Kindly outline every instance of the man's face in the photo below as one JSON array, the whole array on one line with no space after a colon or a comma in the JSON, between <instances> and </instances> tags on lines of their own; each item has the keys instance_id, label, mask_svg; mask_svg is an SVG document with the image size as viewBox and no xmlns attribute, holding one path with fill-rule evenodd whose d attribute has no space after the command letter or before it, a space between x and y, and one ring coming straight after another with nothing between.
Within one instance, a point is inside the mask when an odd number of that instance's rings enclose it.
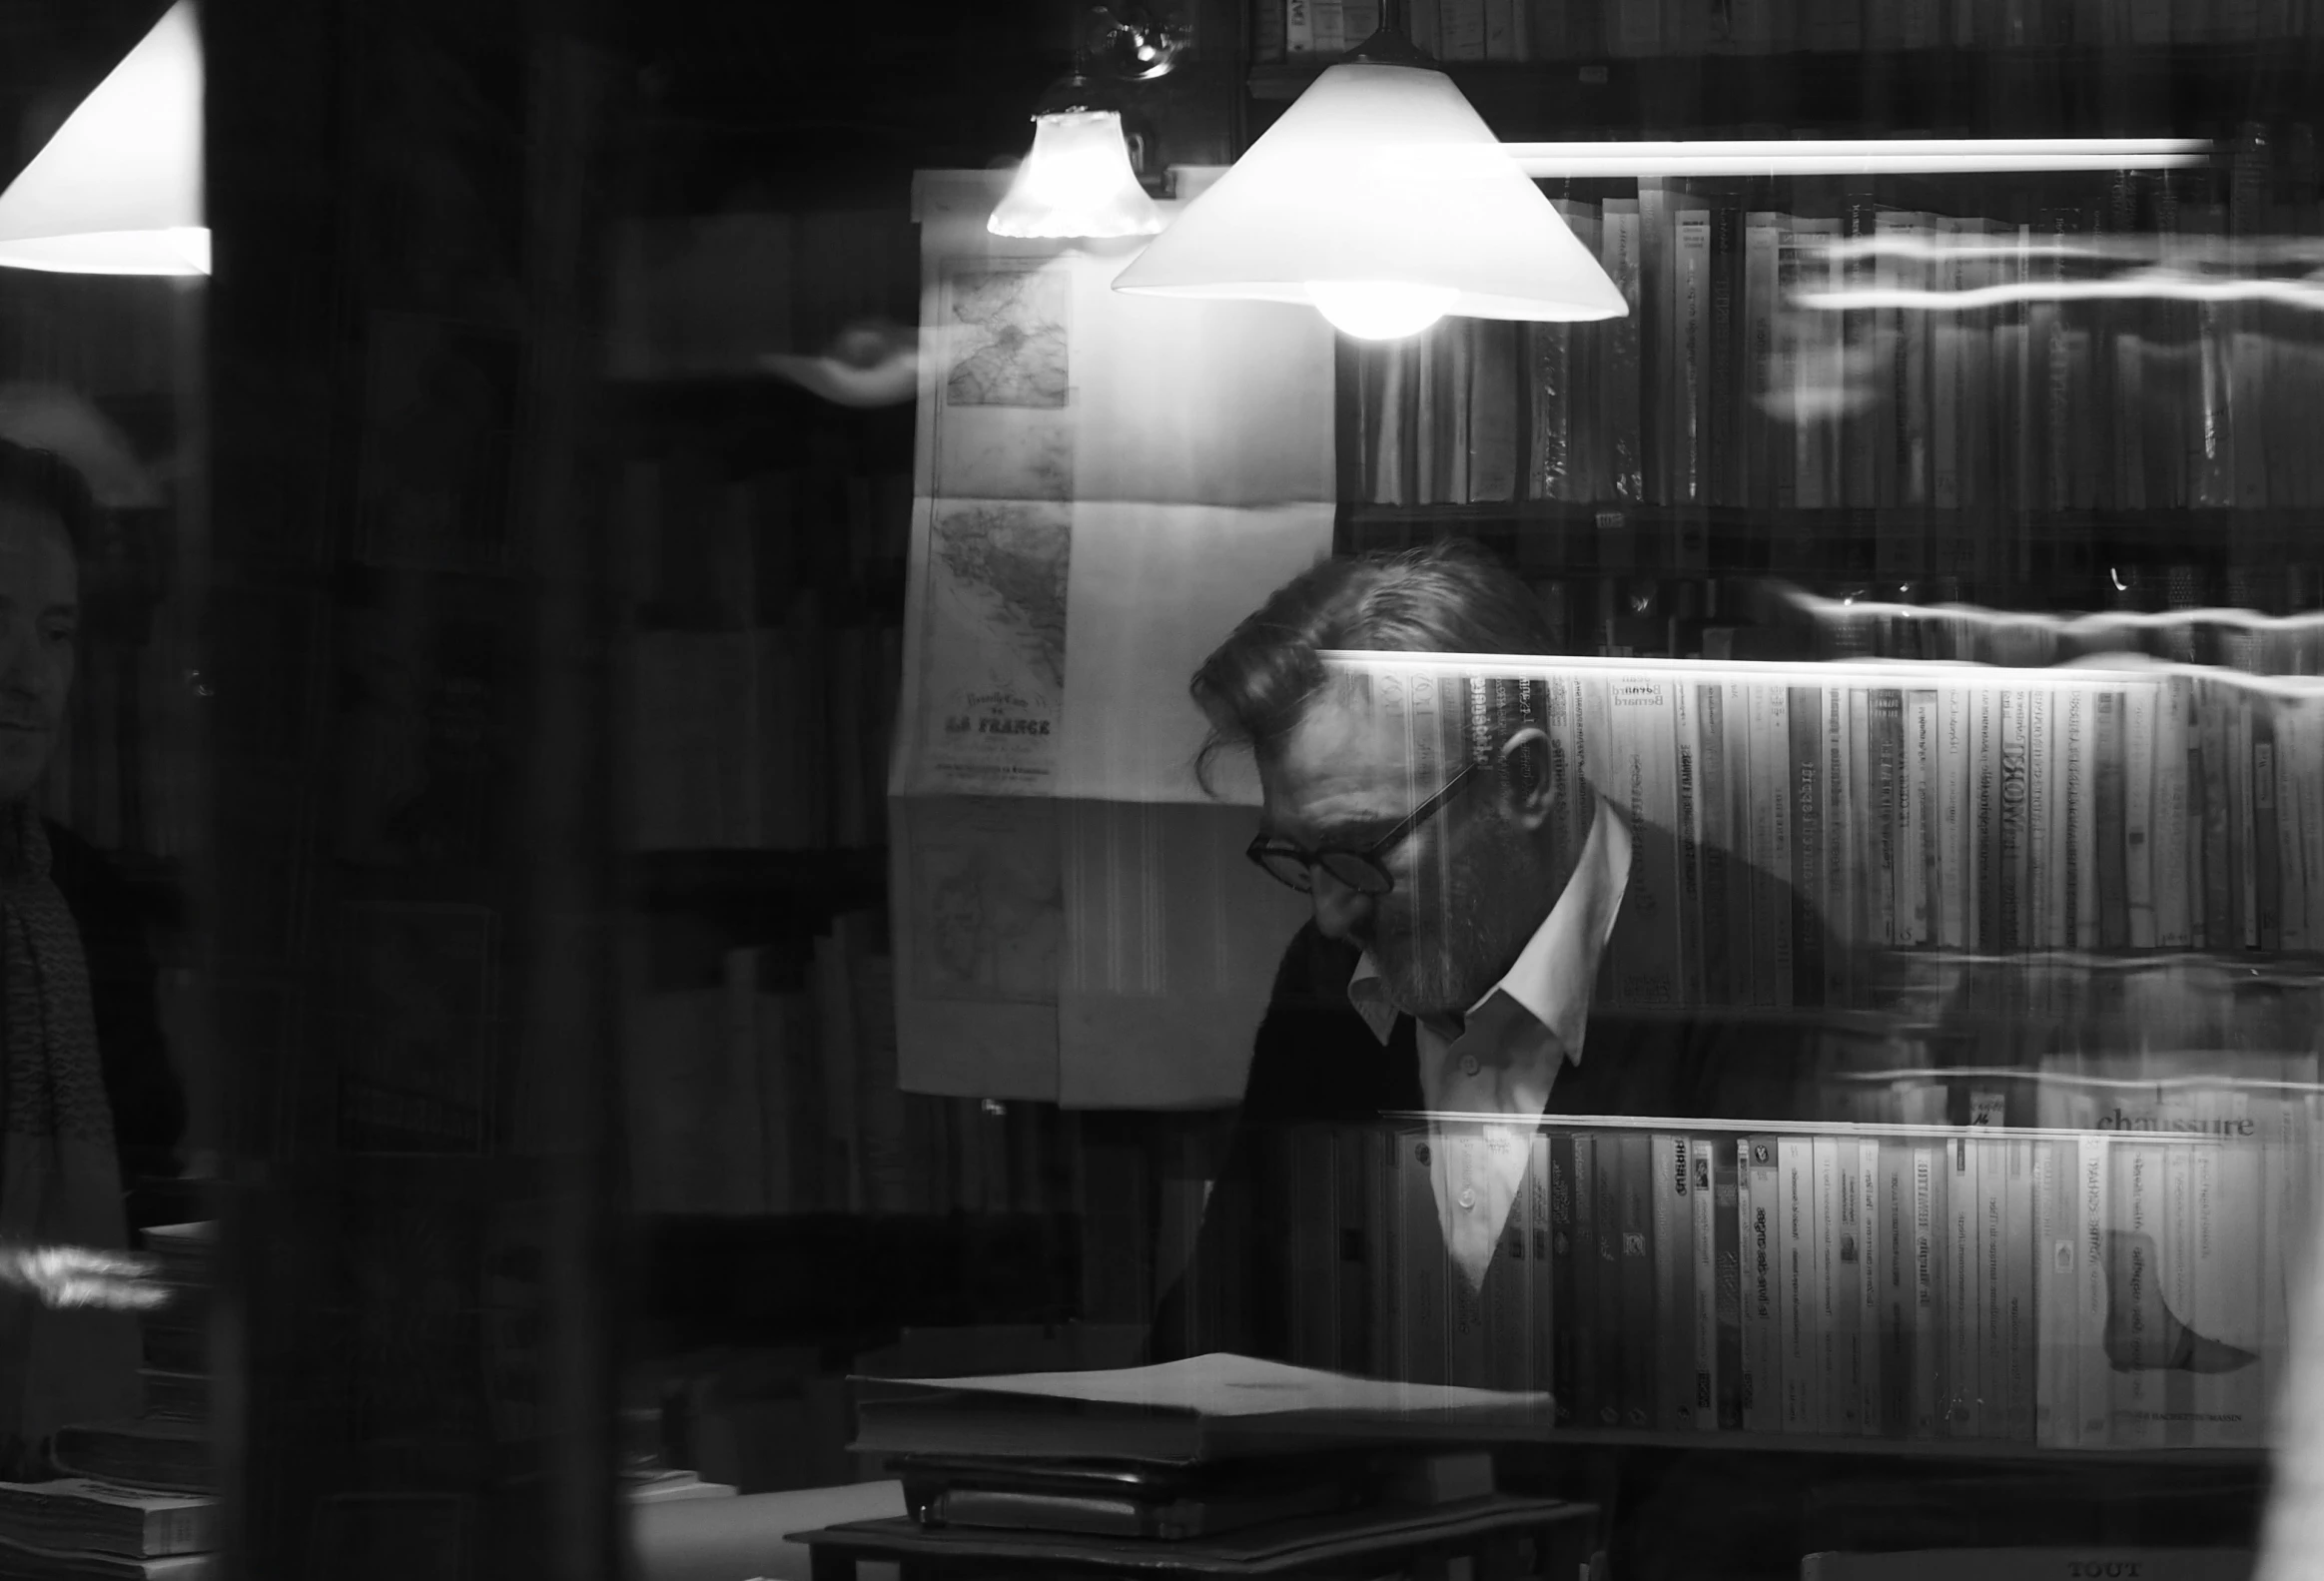
<instances>
[{"instance_id":1,"label":"man's face","mask_svg":"<svg viewBox=\"0 0 2324 1581\"><path fill-rule=\"evenodd\" d=\"M64 527L53 513L0 501L0 802L15 802L26 795L44 772L61 731L75 670L78 617L78 572Z\"/></svg>"},{"instance_id":2,"label":"man's face","mask_svg":"<svg viewBox=\"0 0 2324 1581\"><path fill-rule=\"evenodd\" d=\"M1506 816L1493 766L1487 764L1403 841L1378 859L1395 883L1383 896L1358 893L1317 869L1311 898L1318 927L1328 937L1356 944L1374 956L1391 1002L1415 1016L1466 1012L1499 979L1547 909L1549 876L1539 851ZM1260 757L1264 832L1307 848L1367 849L1443 784L1459 764L1436 763L1420 774L1412 770L1401 716L1372 706L1351 688L1335 687L1318 699L1282 741Z\"/></svg>"}]
</instances>

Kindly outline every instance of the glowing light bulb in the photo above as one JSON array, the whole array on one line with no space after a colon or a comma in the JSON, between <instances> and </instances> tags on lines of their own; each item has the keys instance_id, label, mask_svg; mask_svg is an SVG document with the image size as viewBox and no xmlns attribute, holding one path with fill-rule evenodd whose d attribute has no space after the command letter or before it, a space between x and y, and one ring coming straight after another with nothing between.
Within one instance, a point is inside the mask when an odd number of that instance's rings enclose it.
<instances>
[{"instance_id":1,"label":"glowing light bulb","mask_svg":"<svg viewBox=\"0 0 2324 1581\"><path fill-rule=\"evenodd\" d=\"M212 273L212 237L208 227L177 227L167 229L164 234L168 246L199 273L206 276Z\"/></svg>"},{"instance_id":2,"label":"glowing light bulb","mask_svg":"<svg viewBox=\"0 0 2324 1581\"><path fill-rule=\"evenodd\" d=\"M1160 211L1139 185L1129 157L1118 111L1073 110L1037 116L1034 146L987 226L993 235L1024 238L1105 238L1155 234L1163 227Z\"/></svg>"},{"instance_id":3,"label":"glowing light bulb","mask_svg":"<svg viewBox=\"0 0 2324 1581\"><path fill-rule=\"evenodd\" d=\"M1328 322L1347 336L1365 340L1392 340L1411 336L1429 327L1451 310L1460 297L1457 288L1382 282L1310 282L1303 287L1316 308Z\"/></svg>"}]
</instances>

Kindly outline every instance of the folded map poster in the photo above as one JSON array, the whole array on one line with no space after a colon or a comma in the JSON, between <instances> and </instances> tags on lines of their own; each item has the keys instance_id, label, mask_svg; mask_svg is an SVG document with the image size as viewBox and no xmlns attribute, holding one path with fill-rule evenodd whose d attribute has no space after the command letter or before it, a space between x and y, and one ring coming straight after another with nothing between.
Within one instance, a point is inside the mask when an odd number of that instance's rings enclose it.
<instances>
[{"instance_id":1,"label":"folded map poster","mask_svg":"<svg viewBox=\"0 0 2324 1581\"><path fill-rule=\"evenodd\" d=\"M1314 315L1269 305L1168 303L1111 292L1137 244L1065 244L993 238L984 225L1002 185L991 172L922 173L915 198L923 235L923 347L903 691L892 768L901 1073L907 1090L1104 1106L1196 1106L1234 1101L1276 959L1299 922L1299 904L1240 861L1258 794L1248 763L1226 761L1207 790L1192 772L1205 725L1185 693L1196 663L1272 589L1328 552L1332 528L1332 336Z\"/></svg>"}]
</instances>

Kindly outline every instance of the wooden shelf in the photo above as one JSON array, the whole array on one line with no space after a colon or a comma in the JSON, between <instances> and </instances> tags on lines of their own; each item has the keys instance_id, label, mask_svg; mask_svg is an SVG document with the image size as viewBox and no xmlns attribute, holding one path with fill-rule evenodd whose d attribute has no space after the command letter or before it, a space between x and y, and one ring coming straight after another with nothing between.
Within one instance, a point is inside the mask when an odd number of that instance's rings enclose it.
<instances>
[{"instance_id":1,"label":"wooden shelf","mask_svg":"<svg viewBox=\"0 0 2324 1581\"><path fill-rule=\"evenodd\" d=\"M1539 1439L1543 1444L1581 1449L1622 1447L1793 1453L1998 1463L2038 1462L2063 1466L2169 1466L2261 1470L2267 1465L2268 1451L2256 1448L2079 1449L1986 1440L1930 1439L1727 1431L1670 1432L1591 1429L1547 1430Z\"/></svg>"},{"instance_id":2,"label":"wooden shelf","mask_svg":"<svg viewBox=\"0 0 2324 1581\"><path fill-rule=\"evenodd\" d=\"M736 849L700 850L661 850L632 853L629 860L634 895L649 909L665 910L775 902L858 902L872 905L885 898L889 853L885 846L794 850Z\"/></svg>"}]
</instances>

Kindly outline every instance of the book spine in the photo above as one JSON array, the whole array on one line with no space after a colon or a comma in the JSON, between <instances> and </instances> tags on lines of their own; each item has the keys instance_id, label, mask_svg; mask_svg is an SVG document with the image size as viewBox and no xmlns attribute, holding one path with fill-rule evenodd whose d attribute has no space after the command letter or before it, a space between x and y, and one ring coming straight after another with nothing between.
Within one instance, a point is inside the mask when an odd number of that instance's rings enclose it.
<instances>
[{"instance_id":1,"label":"book spine","mask_svg":"<svg viewBox=\"0 0 2324 1581\"><path fill-rule=\"evenodd\" d=\"M1573 1134L1573 1300L1560 1308L1574 1314L1568 1326L1572 1338L1574 1417L1580 1426L1618 1426L1617 1398L1607 1382L1615 1370L1612 1330L1607 1325L1617 1309L1607 1290L1618 1288L1601 1244L1602 1213L1599 1187L1603 1170L1594 1133L1579 1130Z\"/></svg>"},{"instance_id":2,"label":"book spine","mask_svg":"<svg viewBox=\"0 0 2324 1581\"><path fill-rule=\"evenodd\" d=\"M1309 56L1315 53L1314 0L1285 0L1285 45L1287 53L1294 58Z\"/></svg>"},{"instance_id":3,"label":"book spine","mask_svg":"<svg viewBox=\"0 0 2324 1581\"><path fill-rule=\"evenodd\" d=\"M1973 930L1968 945L1985 953L1999 953L2008 949L2002 918L2000 838L2003 782L2001 744L2004 732L2002 695L1995 687L1977 686L1972 691L1973 713L1969 778L1970 842L1966 867L1972 888L1967 919Z\"/></svg>"},{"instance_id":4,"label":"book spine","mask_svg":"<svg viewBox=\"0 0 2324 1581\"><path fill-rule=\"evenodd\" d=\"M2208 679L2196 682L2195 711L2201 767L2202 865L2203 872L2202 935L2197 946L2219 950L2233 949L2239 941L2239 930L2234 923L2229 860L2229 807L2227 767L2228 729L2220 688Z\"/></svg>"},{"instance_id":5,"label":"book spine","mask_svg":"<svg viewBox=\"0 0 2324 1581\"><path fill-rule=\"evenodd\" d=\"M2017 953L2033 947L2026 931L2029 909L2026 898L2028 829L2030 825L2027 690L2007 687L1999 692L1994 865L1995 885L1994 916L2000 953Z\"/></svg>"},{"instance_id":6,"label":"book spine","mask_svg":"<svg viewBox=\"0 0 2324 1581\"><path fill-rule=\"evenodd\" d=\"M1739 1430L1744 1426L1748 1386L1746 1382L1746 1307L1750 1297L1751 1227L1747 1191L1748 1140L1738 1139L1732 1147L1716 1142L1706 1144L1712 1155L1716 1311L1716 1336L1713 1363L1713 1425L1722 1430Z\"/></svg>"},{"instance_id":7,"label":"book spine","mask_svg":"<svg viewBox=\"0 0 2324 1581\"><path fill-rule=\"evenodd\" d=\"M1674 870L1671 849L1659 842L1641 842L1635 849L1631 875L1609 948L1616 1005L1628 1008L1662 1008L1680 1003L1681 914L1680 873ZM1678 822L1675 697L1681 683L1638 675L1616 676L1606 689L1615 754L1615 794L1634 827L1670 829Z\"/></svg>"},{"instance_id":8,"label":"book spine","mask_svg":"<svg viewBox=\"0 0 2324 1581\"><path fill-rule=\"evenodd\" d=\"M1884 1269L1893 1251L1883 1249L1883 1223L1879 1213L1881 1169L1879 1142L1871 1140L1842 1141L1842 1168L1851 1168L1850 1151L1855 1153L1858 1268L1854 1348L1857 1383L1856 1431L1868 1436L1885 1435L1890 1428L1884 1410L1884 1359L1881 1322Z\"/></svg>"},{"instance_id":9,"label":"book spine","mask_svg":"<svg viewBox=\"0 0 2324 1581\"><path fill-rule=\"evenodd\" d=\"M1738 1143L1745 1208L1745 1250L1750 1269L1744 1318L1745 1372L1742 1403L1745 1429L1757 1432L1783 1431L1788 1410L1783 1363L1789 1332L1786 1307L1785 1206L1777 1141L1773 1136L1755 1135Z\"/></svg>"},{"instance_id":10,"label":"book spine","mask_svg":"<svg viewBox=\"0 0 2324 1581\"><path fill-rule=\"evenodd\" d=\"M1780 215L1765 211L1748 214L1744 234L1744 359L1745 400L1742 419L1746 505L1766 510L1779 504L1779 464L1776 453L1780 425L1768 415L1777 394L1780 299L1780 246L1783 229ZM1764 5L1766 0L1746 0L1737 9Z\"/></svg>"},{"instance_id":11,"label":"book spine","mask_svg":"<svg viewBox=\"0 0 2324 1581\"><path fill-rule=\"evenodd\" d=\"M1905 735L1902 691L1882 686L1869 692L1869 740L1860 740L1858 747L1869 763L1869 780L1859 780L1872 818L1863 844L1871 859L1859 938L1869 944L1891 946L1910 942L1899 936L1905 843L1903 778Z\"/></svg>"},{"instance_id":12,"label":"book spine","mask_svg":"<svg viewBox=\"0 0 2324 1581\"><path fill-rule=\"evenodd\" d=\"M2282 849L2278 797L2278 776L2273 721L2265 702L2254 698L2249 709L2251 750L2250 799L2253 810L2253 835L2251 863L2257 948L2272 952L2282 949Z\"/></svg>"},{"instance_id":13,"label":"book spine","mask_svg":"<svg viewBox=\"0 0 2324 1581\"><path fill-rule=\"evenodd\" d=\"M2300 781L2303 774L2314 775L2323 756L2307 728L2314 718L2314 708L2303 705L2280 710L2275 719L2276 812L2278 821L2281 949L2304 953L2309 947L2306 873L2308 853L2316 836L2303 816L2304 794Z\"/></svg>"},{"instance_id":14,"label":"book spine","mask_svg":"<svg viewBox=\"0 0 2324 1581\"><path fill-rule=\"evenodd\" d=\"M1710 503L1708 456L1711 393L1709 385L1710 358L1711 212L1687 208L1677 213L1671 277L1673 345L1671 479L1670 502L1684 506Z\"/></svg>"},{"instance_id":15,"label":"book spine","mask_svg":"<svg viewBox=\"0 0 2324 1581\"><path fill-rule=\"evenodd\" d=\"M1626 1272L1621 1133L1609 1131L1597 1134L1595 1153L1599 1266L1597 1342L1602 1373L1598 1398L1600 1426L1617 1428L1628 1425L1634 1355L1652 1329L1639 1327L1640 1317L1625 1299Z\"/></svg>"},{"instance_id":16,"label":"book spine","mask_svg":"<svg viewBox=\"0 0 2324 1581\"><path fill-rule=\"evenodd\" d=\"M1870 879L1864 858L1865 836L1877 817L1868 763L1871 736L1869 690L1862 687L1827 687L1824 829L1827 915L1842 936L1843 949L1828 953L1826 964L1826 1003L1848 1005L1849 971L1857 947L1874 939L1867 925Z\"/></svg>"},{"instance_id":17,"label":"book spine","mask_svg":"<svg viewBox=\"0 0 2324 1581\"><path fill-rule=\"evenodd\" d=\"M1599 406L1604 422L1602 450L1610 469L1609 499L1634 506L1645 502L1645 477L1642 444L1641 364L1641 216L1638 199L1607 199L1602 206L1602 266L1628 306L1627 315L1608 322L1599 346L1602 393ZM1610 7L1628 4L1633 9L1644 0L1605 0Z\"/></svg>"},{"instance_id":18,"label":"book spine","mask_svg":"<svg viewBox=\"0 0 2324 1581\"><path fill-rule=\"evenodd\" d=\"M2119 696L2108 691L2084 694L2079 730L2073 746L2073 768L2069 784L2079 804L2069 824L2073 858L2071 885L2070 930L2064 935L2064 943L2084 952L2098 948L2101 920L2099 904L2100 867L2099 854L2099 707L2102 698ZM2114 802L2115 851L2119 856L2121 800L2118 789ZM2116 918L2126 936L2126 916L2117 902Z\"/></svg>"},{"instance_id":19,"label":"book spine","mask_svg":"<svg viewBox=\"0 0 2324 1581\"><path fill-rule=\"evenodd\" d=\"M1669 685L1676 742L1675 788L1677 817L1673 827L1678 837L1677 911L1677 1004L1700 1007L1708 1002L1705 992L1706 919L1704 897L1703 789L1702 785L1703 731L1699 707L1699 689L1677 680Z\"/></svg>"},{"instance_id":20,"label":"book spine","mask_svg":"<svg viewBox=\"0 0 2324 1581\"><path fill-rule=\"evenodd\" d=\"M1935 833L1927 904L1933 940L1947 949L1968 948L1974 901L1974 884L1970 866L1972 825L1970 787L1973 702L1966 688L1952 684L1937 691L1938 713L1935 777L1926 799L1926 815Z\"/></svg>"},{"instance_id":21,"label":"book spine","mask_svg":"<svg viewBox=\"0 0 2324 1581\"><path fill-rule=\"evenodd\" d=\"M1737 689L1733 683L1705 682L1696 685L1694 716L1698 729L1695 830L1698 841L1701 913L1696 943L1699 954L1701 1003L1724 1008L1750 1002L1737 992L1735 979L1748 961L1748 933L1739 936L1733 922L1732 878L1735 852L1742 846L1732 821L1734 800L1730 766L1728 696Z\"/></svg>"},{"instance_id":22,"label":"book spine","mask_svg":"<svg viewBox=\"0 0 2324 1581\"><path fill-rule=\"evenodd\" d=\"M1505 321L1472 321L1468 399L1466 500L1476 503L1510 501L1519 497L1519 325Z\"/></svg>"},{"instance_id":23,"label":"book spine","mask_svg":"<svg viewBox=\"0 0 2324 1581\"><path fill-rule=\"evenodd\" d=\"M1917 946L1939 942L1941 926L1944 838L1937 814L1945 761L1940 695L1934 689L1917 689L1908 695L1908 746L1906 772L1901 778L1900 821L1903 851L1900 943Z\"/></svg>"},{"instance_id":24,"label":"book spine","mask_svg":"<svg viewBox=\"0 0 2324 1581\"><path fill-rule=\"evenodd\" d=\"M2200 840L2189 838L2201 823L2195 797L2201 780L2194 756L2197 747L2189 728L2193 684L2187 676L2167 677L2159 697L2158 736L2154 764L2156 817L2155 846L2156 929L2159 948L2185 949L2194 943L2203 885L2198 871Z\"/></svg>"},{"instance_id":25,"label":"book spine","mask_svg":"<svg viewBox=\"0 0 2324 1581\"><path fill-rule=\"evenodd\" d=\"M1677 322L1671 311L1675 262L1677 205L1683 195L1667 180L1647 176L1639 180L1641 298L1644 316L1640 325L1642 405L1642 455L1646 503L1660 505L1672 504L1675 463ZM1662 0L1638 0L1641 5L1658 6Z\"/></svg>"},{"instance_id":26,"label":"book spine","mask_svg":"<svg viewBox=\"0 0 2324 1581\"><path fill-rule=\"evenodd\" d=\"M1914 1312L1910 1434L1919 1439L1944 1435L1947 1346L1942 1284L1945 1151L1940 1145L1916 1145L1913 1149L1914 1194Z\"/></svg>"},{"instance_id":27,"label":"book spine","mask_svg":"<svg viewBox=\"0 0 2324 1581\"><path fill-rule=\"evenodd\" d=\"M2060 900L2070 843L2065 837L2061 807L2066 778L2063 766L2068 758L2058 750L2065 737L2061 718L2063 697L2049 686L2033 686L2025 689L2027 737L2025 819L2019 854L2024 868L2022 893L2026 909L2024 936L2027 949L2046 952L2060 944L2057 929L2064 915Z\"/></svg>"},{"instance_id":28,"label":"book spine","mask_svg":"<svg viewBox=\"0 0 2324 1581\"><path fill-rule=\"evenodd\" d=\"M1635 1430L1651 1429L1658 1421L1658 1358L1654 1341L1665 1315L1656 1302L1653 1157L1650 1134L1626 1131L1617 1134L1621 1320L1628 1331L1621 1344L1622 1426Z\"/></svg>"},{"instance_id":29,"label":"book spine","mask_svg":"<svg viewBox=\"0 0 2324 1581\"><path fill-rule=\"evenodd\" d=\"M2112 772L2123 801L2122 848L2120 854L2125 925L2123 942L2133 948L2154 948L2159 940L2155 882L2158 844L2156 837L2157 689L2150 685L2133 685L2121 694L2122 735Z\"/></svg>"},{"instance_id":30,"label":"book spine","mask_svg":"<svg viewBox=\"0 0 2324 1581\"><path fill-rule=\"evenodd\" d=\"M2115 1367L2111 1404L2111 1444L2119 1449L2162 1446L2164 1340L2162 1332L2159 1256L2165 1191L2161 1148L2141 1135L2115 1143L2111 1161L2117 1217L2107 1236L2111 1331L2101 1329L2102 1347Z\"/></svg>"},{"instance_id":31,"label":"book spine","mask_svg":"<svg viewBox=\"0 0 2324 1581\"><path fill-rule=\"evenodd\" d=\"M1913 1433L1917 1283L1915 1150L1904 1140L1886 1139L1874 1144L1879 1180L1877 1205L1880 1233L1877 1287L1881 1388L1880 1429L1886 1436L1905 1437Z\"/></svg>"},{"instance_id":32,"label":"book spine","mask_svg":"<svg viewBox=\"0 0 2324 1581\"><path fill-rule=\"evenodd\" d=\"M1712 1142L1704 1137L1681 1140L1688 1176L1692 1216L1692 1278L1690 1289L1692 1304L1692 1425L1703 1432L1719 1429L1718 1378L1721 1289Z\"/></svg>"},{"instance_id":33,"label":"book spine","mask_svg":"<svg viewBox=\"0 0 2324 1581\"><path fill-rule=\"evenodd\" d=\"M1859 1427L1860 1387L1856 1318L1859 1302L1861 1221L1857 1208L1854 1146L1831 1137L1818 1137L1813 1141L1816 1178L1818 1354L1821 1371L1821 1431L1854 1436Z\"/></svg>"},{"instance_id":34,"label":"book spine","mask_svg":"<svg viewBox=\"0 0 2324 1581\"><path fill-rule=\"evenodd\" d=\"M1519 1243L1524 1260L1524 1295L1519 1316L1521 1327L1517 1340L1525 1354L1522 1367L1513 1370L1520 1388L1550 1392L1557 1405L1555 1337L1563 1328L1557 1298L1557 1223L1553 1208L1549 1136L1536 1130L1528 1145L1525 1184L1525 1221Z\"/></svg>"},{"instance_id":35,"label":"book spine","mask_svg":"<svg viewBox=\"0 0 2324 1581\"><path fill-rule=\"evenodd\" d=\"M2007 1437L2012 1443L2035 1443L2035 1369L2038 1364L2034 1282L2033 1168L2034 1142L2009 1137L1995 1145L2005 1158L2006 1173L2002 1202L2002 1227L1998 1240L2003 1291L2004 1415Z\"/></svg>"},{"instance_id":36,"label":"book spine","mask_svg":"<svg viewBox=\"0 0 2324 1581\"><path fill-rule=\"evenodd\" d=\"M1551 1361L1549 1385L1553 1395L1556 1424L1562 1428L1577 1424L1578 1385L1576 1332L1585 1326L1576 1288L1576 1169L1575 1138L1563 1130L1547 1137L1549 1186L1548 1221L1550 1238L1548 1262L1551 1285L1547 1334Z\"/></svg>"},{"instance_id":37,"label":"book spine","mask_svg":"<svg viewBox=\"0 0 2324 1581\"><path fill-rule=\"evenodd\" d=\"M1657 1354L1654 1426L1664 1431L1691 1431L1694 1420L1694 1238L1687 1142L1685 1138L1658 1133L1651 1137L1651 1212L1654 1243L1654 1337Z\"/></svg>"},{"instance_id":38,"label":"book spine","mask_svg":"<svg viewBox=\"0 0 2324 1581\"><path fill-rule=\"evenodd\" d=\"M1723 1005L1738 1008L1761 1003L1762 989L1753 976L1760 944L1753 917L1755 875L1749 865L1758 792L1752 776L1751 739L1755 694L1768 689L1737 680L1722 684L1721 712L1724 741L1723 776L1725 813L1717 862L1723 878L1724 948L1722 959ZM2324 797L2324 776L2319 777L2319 795Z\"/></svg>"},{"instance_id":39,"label":"book spine","mask_svg":"<svg viewBox=\"0 0 2324 1581\"><path fill-rule=\"evenodd\" d=\"M1818 1322L1822 1311L1818 1290L1813 1141L1807 1138L1785 1137L1778 1140L1782 1223L1781 1259L1783 1344L1780 1365L1784 1386L1783 1431L1807 1435L1821 1431L1823 1404Z\"/></svg>"},{"instance_id":40,"label":"book spine","mask_svg":"<svg viewBox=\"0 0 2324 1581\"><path fill-rule=\"evenodd\" d=\"M1947 1143L1946 1222L1944 1232L1947 1280L1947 1396L1944 1403L1944 1436L1972 1439L1978 1432L1978 1404L1982 1389L1980 1344L1983 1309L1979 1229L1980 1186L1977 1169L1980 1154L1969 1138L1956 1136Z\"/></svg>"},{"instance_id":41,"label":"book spine","mask_svg":"<svg viewBox=\"0 0 2324 1581\"><path fill-rule=\"evenodd\" d=\"M1792 826L1795 799L1791 788L1790 689L1766 684L1752 688L1750 717L1751 911L1753 930L1753 1006L1791 1006L1796 982L1794 921L1797 911L1788 885L1794 876Z\"/></svg>"},{"instance_id":42,"label":"book spine","mask_svg":"<svg viewBox=\"0 0 2324 1581\"><path fill-rule=\"evenodd\" d=\"M2094 1447L2111 1443L2114 1376L2104 1339L2110 1308L2107 1280L2107 1235L2111 1210L2111 1162L2108 1156L2108 1137L2103 1132L2084 1132L2077 1143L2077 1287L2075 1307L2078 1439L2083 1446Z\"/></svg>"},{"instance_id":43,"label":"book spine","mask_svg":"<svg viewBox=\"0 0 2324 1581\"><path fill-rule=\"evenodd\" d=\"M2035 1265L2034 1296L2036 1325L2035 1404L2035 1443L2047 1448L2072 1448L2078 1444L2072 1348L2074 1297L2074 1237L2070 1231L2075 1159L2070 1145L2044 1139L2033 1144L2033 1224Z\"/></svg>"},{"instance_id":44,"label":"book spine","mask_svg":"<svg viewBox=\"0 0 2324 1581\"><path fill-rule=\"evenodd\" d=\"M1790 794L1792 870L1793 1005L1810 1006L1823 1004L1826 968L1820 923L1830 912L1825 879L1822 752L1824 688L1815 686L1788 687L1788 720L1790 743Z\"/></svg>"}]
</instances>

